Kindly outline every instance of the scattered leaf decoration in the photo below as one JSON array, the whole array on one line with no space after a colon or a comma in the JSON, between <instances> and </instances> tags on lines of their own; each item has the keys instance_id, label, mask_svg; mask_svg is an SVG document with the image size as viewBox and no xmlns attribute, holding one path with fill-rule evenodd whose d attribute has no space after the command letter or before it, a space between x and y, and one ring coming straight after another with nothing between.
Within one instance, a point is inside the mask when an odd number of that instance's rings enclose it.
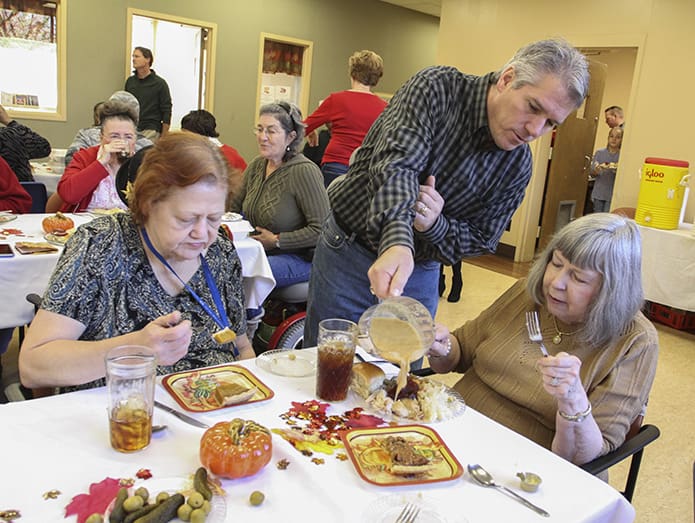
<instances>
[{"instance_id":1,"label":"scattered leaf decoration","mask_svg":"<svg viewBox=\"0 0 695 523\"><path fill-rule=\"evenodd\" d=\"M3 521L9 522L21 518L21 514L19 510L13 509L9 509L5 510L0 510L0 519L5 520Z\"/></svg>"},{"instance_id":2,"label":"scattered leaf decoration","mask_svg":"<svg viewBox=\"0 0 695 523\"><path fill-rule=\"evenodd\" d=\"M61 491L53 489L48 491L43 494L43 498L46 500L51 499L57 499L58 497L61 493Z\"/></svg>"},{"instance_id":3,"label":"scattered leaf decoration","mask_svg":"<svg viewBox=\"0 0 695 523\"><path fill-rule=\"evenodd\" d=\"M9 236L25 236L24 232L20 229L12 228L4 228L0 230L0 236L8 237Z\"/></svg>"},{"instance_id":4,"label":"scattered leaf decoration","mask_svg":"<svg viewBox=\"0 0 695 523\"><path fill-rule=\"evenodd\" d=\"M66 507L65 517L73 515L77 515L77 523L84 523L89 516L95 513L104 514L109 504L116 496L120 487L120 483L118 479L108 477L97 483L92 483L89 488L89 494L79 494L73 497L71 501Z\"/></svg>"},{"instance_id":5,"label":"scattered leaf decoration","mask_svg":"<svg viewBox=\"0 0 695 523\"><path fill-rule=\"evenodd\" d=\"M136 476L137 478L145 480L150 479L152 476L152 472L148 469L142 468L137 471Z\"/></svg>"},{"instance_id":6,"label":"scattered leaf decoration","mask_svg":"<svg viewBox=\"0 0 695 523\"><path fill-rule=\"evenodd\" d=\"M280 416L290 428L286 429L272 428L272 432L281 436L305 456L311 457L314 452L329 454L343 447L339 432L355 428L369 428L387 424L383 419L372 415L364 414L362 408L355 408L347 411L340 415L329 415L327 411L331 404L313 400L302 402L292 402L289 410Z\"/></svg>"}]
</instances>

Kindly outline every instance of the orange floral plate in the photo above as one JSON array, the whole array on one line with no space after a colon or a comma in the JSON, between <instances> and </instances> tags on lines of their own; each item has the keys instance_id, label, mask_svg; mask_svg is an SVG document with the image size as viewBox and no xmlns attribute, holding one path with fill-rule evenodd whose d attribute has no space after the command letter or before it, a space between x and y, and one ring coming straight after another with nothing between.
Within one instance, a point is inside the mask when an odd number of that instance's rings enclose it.
<instances>
[{"instance_id":1,"label":"orange floral plate","mask_svg":"<svg viewBox=\"0 0 695 523\"><path fill-rule=\"evenodd\" d=\"M229 364L175 373L167 375L162 378L162 384L182 408L194 412L204 412L269 400L274 396L274 392L245 367ZM217 398L215 392L218 387L225 384L236 385L239 391L249 391L244 399L236 403L228 404L220 403Z\"/></svg>"},{"instance_id":2,"label":"orange floral plate","mask_svg":"<svg viewBox=\"0 0 695 523\"><path fill-rule=\"evenodd\" d=\"M357 472L364 480L378 486L398 486L430 483L453 480L464 474L462 466L439 436L436 431L429 427L421 425L403 425L386 427L354 429L340 434L344 445ZM388 437L400 437L407 441L416 453L428 458L427 471L415 474L395 474L391 472L392 461L388 452L383 446Z\"/></svg>"}]
</instances>

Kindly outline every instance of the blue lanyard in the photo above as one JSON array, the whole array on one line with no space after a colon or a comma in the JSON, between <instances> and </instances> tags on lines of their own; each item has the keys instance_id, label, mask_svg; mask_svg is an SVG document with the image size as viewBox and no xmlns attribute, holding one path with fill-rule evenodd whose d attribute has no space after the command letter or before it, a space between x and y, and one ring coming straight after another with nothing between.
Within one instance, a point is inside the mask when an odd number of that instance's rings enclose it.
<instances>
[{"instance_id":1,"label":"blue lanyard","mask_svg":"<svg viewBox=\"0 0 695 523\"><path fill-rule=\"evenodd\" d=\"M162 255L158 252L151 242L147 232L142 226L141 233L147 246L159 261L181 282L184 287L204 310L217 324L222 329L230 329L230 322L224 308L219 291L212 276L209 266L202 254L199 255L204 275L210 292L217 309L217 313L206 303L200 297L187 283L183 281ZM238 351L235 343L232 343L232 351L235 357L238 357Z\"/></svg>"}]
</instances>

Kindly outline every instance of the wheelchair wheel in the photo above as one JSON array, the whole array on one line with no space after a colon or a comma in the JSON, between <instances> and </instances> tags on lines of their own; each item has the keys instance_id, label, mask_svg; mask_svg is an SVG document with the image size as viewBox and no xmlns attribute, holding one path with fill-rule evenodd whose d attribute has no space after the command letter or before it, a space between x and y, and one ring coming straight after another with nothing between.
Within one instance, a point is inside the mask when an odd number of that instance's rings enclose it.
<instances>
[{"instance_id":1,"label":"wheelchair wheel","mask_svg":"<svg viewBox=\"0 0 695 523\"><path fill-rule=\"evenodd\" d=\"M303 332L306 319L305 311L295 315L279 325L268 344L268 350L275 349L301 349L303 346Z\"/></svg>"}]
</instances>

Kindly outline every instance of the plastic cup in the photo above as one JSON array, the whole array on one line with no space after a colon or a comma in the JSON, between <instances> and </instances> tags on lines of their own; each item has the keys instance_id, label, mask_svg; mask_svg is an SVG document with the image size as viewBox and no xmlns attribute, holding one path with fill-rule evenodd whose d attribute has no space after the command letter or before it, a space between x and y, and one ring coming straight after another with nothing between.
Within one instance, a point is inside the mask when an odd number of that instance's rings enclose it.
<instances>
[{"instance_id":1,"label":"plastic cup","mask_svg":"<svg viewBox=\"0 0 695 523\"><path fill-rule=\"evenodd\" d=\"M106 355L106 378L108 397L109 428L111 445L118 452L133 452L147 447L151 441L156 367L156 355L147 347L130 345L114 348Z\"/></svg>"},{"instance_id":2,"label":"plastic cup","mask_svg":"<svg viewBox=\"0 0 695 523\"><path fill-rule=\"evenodd\" d=\"M319 399L329 401L341 401L346 398L351 378L357 335L357 325L352 321L341 319L326 319L319 322L318 339L318 351L316 381L316 393Z\"/></svg>"}]
</instances>

